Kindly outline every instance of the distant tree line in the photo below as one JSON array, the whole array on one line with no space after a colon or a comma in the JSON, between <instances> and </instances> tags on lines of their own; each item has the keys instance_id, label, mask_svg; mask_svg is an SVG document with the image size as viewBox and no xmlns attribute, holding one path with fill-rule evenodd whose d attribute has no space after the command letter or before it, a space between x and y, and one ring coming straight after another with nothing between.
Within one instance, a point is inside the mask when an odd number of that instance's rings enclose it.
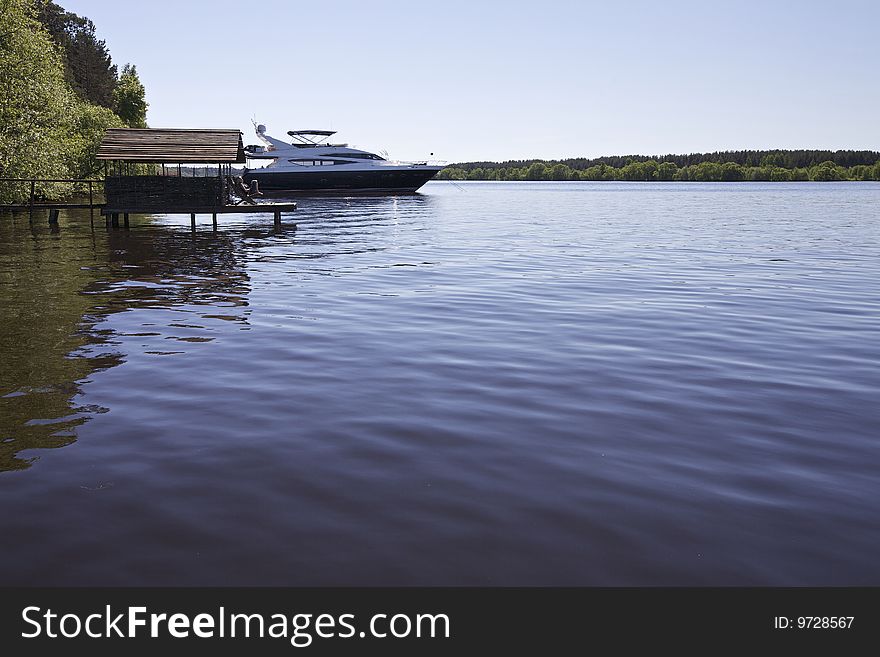
<instances>
[{"instance_id":1,"label":"distant tree line","mask_svg":"<svg viewBox=\"0 0 880 657\"><path fill-rule=\"evenodd\" d=\"M555 161L532 160L500 162L476 162L455 164L445 168L436 177L441 180L491 180L514 181L520 180L649 181L694 181L698 182L779 181L880 180L880 152L872 151L773 150L769 151L736 151L659 156L614 156L589 159L577 158Z\"/></svg>"},{"instance_id":2,"label":"distant tree line","mask_svg":"<svg viewBox=\"0 0 880 657\"><path fill-rule=\"evenodd\" d=\"M134 66L126 65L119 75L103 40L98 39L92 22L45 0L0 0L0 178L83 178L95 175L99 168L94 156L107 127L147 127L145 91ZM0 202L24 201L29 193L29 186L0 182ZM70 193L70 185L38 184L37 191L43 198L53 198Z\"/></svg>"}]
</instances>

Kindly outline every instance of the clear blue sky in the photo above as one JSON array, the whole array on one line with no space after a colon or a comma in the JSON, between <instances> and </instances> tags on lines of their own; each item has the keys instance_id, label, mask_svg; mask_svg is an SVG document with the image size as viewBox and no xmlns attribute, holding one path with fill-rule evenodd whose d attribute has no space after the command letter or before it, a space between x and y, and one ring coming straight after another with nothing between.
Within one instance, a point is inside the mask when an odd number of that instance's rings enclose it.
<instances>
[{"instance_id":1,"label":"clear blue sky","mask_svg":"<svg viewBox=\"0 0 880 657\"><path fill-rule=\"evenodd\" d=\"M134 62L147 89L151 127L240 127L248 144L256 142L249 119L255 117L279 137L291 129L336 129L340 141L403 159L433 157L453 161L553 158L641 153L656 154L752 148L847 148L880 150L880 70L876 43L880 32L880 3L872 1L767 1L534 2L336 0L324 2L287 1L157 0L142 3L101 0L56 0L67 9L92 19L118 66Z\"/></svg>"}]
</instances>

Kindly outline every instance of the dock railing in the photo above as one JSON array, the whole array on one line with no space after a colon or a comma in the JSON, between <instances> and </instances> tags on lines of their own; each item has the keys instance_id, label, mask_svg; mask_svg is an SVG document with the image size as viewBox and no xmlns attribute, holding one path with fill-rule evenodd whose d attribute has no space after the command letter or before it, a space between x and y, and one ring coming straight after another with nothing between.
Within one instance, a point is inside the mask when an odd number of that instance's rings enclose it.
<instances>
[{"instance_id":1,"label":"dock railing","mask_svg":"<svg viewBox=\"0 0 880 657\"><path fill-rule=\"evenodd\" d=\"M49 223L56 223L58 216L57 211L61 209L90 209L90 219L94 221L94 209L102 207L102 203L95 203L96 185L104 186L104 180L98 179L70 179L28 178L11 178L1 177L0 183L29 183L28 203L0 203L0 210L29 210L29 222L33 222L35 209L49 209ZM88 188L88 203L79 203L63 201L37 201L37 185L42 183L55 184L60 183L78 185Z\"/></svg>"},{"instance_id":2,"label":"dock railing","mask_svg":"<svg viewBox=\"0 0 880 657\"><path fill-rule=\"evenodd\" d=\"M191 228L195 232L197 213L208 213L212 215L213 228L217 230L217 215L228 213L242 214L273 213L275 229L281 229L281 214L296 210L297 204L293 202L281 203L231 204L227 196L231 182L228 176L220 175L217 190L205 197L208 203L201 203L190 195L174 197L163 193L159 207L147 207L144 198L137 199L130 193L127 200L135 204L131 207L115 207L120 199L110 200L114 205L108 207L106 182L110 180L114 184L127 178L123 176L112 176L104 180L96 179L73 179L17 178L0 177L0 183L21 183L29 185L28 201L17 203L0 203L0 211L28 211L31 224L36 210L49 210L49 224L57 225L60 209L90 209L90 222L94 225L94 212L96 208L105 216L108 227L119 227L120 214L124 217L125 227L129 227L129 214L157 213L168 214L190 214ZM60 201L37 200L38 191L37 185L44 183L59 183L81 185L88 194L88 203ZM100 202L95 199L97 184L103 187ZM160 179L164 176L136 176L143 179ZM111 188L111 196L117 192ZM203 177L193 177L197 181Z\"/></svg>"}]
</instances>

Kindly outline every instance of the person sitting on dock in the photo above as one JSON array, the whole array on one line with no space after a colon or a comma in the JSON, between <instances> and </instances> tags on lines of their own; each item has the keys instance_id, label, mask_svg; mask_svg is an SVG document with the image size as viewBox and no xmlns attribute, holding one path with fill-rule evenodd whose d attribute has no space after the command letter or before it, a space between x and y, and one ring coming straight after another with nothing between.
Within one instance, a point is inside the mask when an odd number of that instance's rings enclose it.
<instances>
[{"instance_id":1,"label":"person sitting on dock","mask_svg":"<svg viewBox=\"0 0 880 657\"><path fill-rule=\"evenodd\" d=\"M250 186L245 182L241 176L231 176L232 186L232 191L241 199L233 204L237 205L243 202L250 204L257 204L252 196L263 196L259 190L257 181L255 179Z\"/></svg>"}]
</instances>

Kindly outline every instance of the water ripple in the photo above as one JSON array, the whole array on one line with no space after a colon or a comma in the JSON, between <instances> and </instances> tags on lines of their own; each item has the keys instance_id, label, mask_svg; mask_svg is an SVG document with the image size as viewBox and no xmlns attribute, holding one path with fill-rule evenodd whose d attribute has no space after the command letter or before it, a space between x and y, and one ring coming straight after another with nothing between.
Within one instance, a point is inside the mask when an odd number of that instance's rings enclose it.
<instances>
[{"instance_id":1,"label":"water ripple","mask_svg":"<svg viewBox=\"0 0 880 657\"><path fill-rule=\"evenodd\" d=\"M878 184L431 184L415 197L300 198L295 228L276 232L264 216L236 215L190 234L187 217L132 217L132 231L91 232L86 215L68 214L57 235L20 221L0 221L0 292L6 329L0 341L0 469L6 513L0 582L8 584L239 584L878 585L880 385L880 233Z\"/></svg>"}]
</instances>

